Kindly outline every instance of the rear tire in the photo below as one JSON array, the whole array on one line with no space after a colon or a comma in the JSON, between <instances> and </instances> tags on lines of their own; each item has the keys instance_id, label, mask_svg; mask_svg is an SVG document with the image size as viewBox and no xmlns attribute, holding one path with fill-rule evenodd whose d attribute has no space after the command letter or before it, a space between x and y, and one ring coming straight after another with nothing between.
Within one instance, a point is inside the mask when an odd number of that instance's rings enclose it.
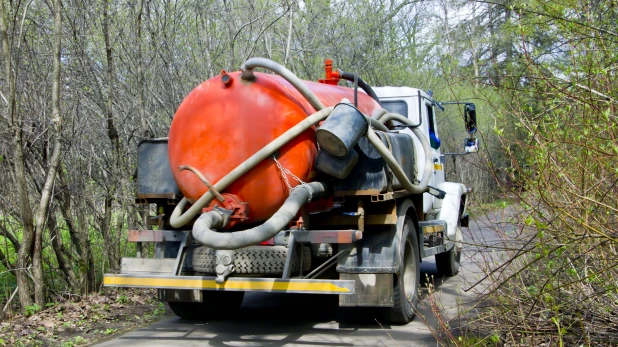
<instances>
[{"instance_id":1,"label":"rear tire","mask_svg":"<svg viewBox=\"0 0 618 347\"><path fill-rule=\"evenodd\" d=\"M393 297L394 295L394 303L393 307L384 309L384 318L391 323L398 324L406 324L413 320L416 312L416 308L419 298L420 276L420 260L418 244L418 239L414 224L409 217L405 217L403 228L402 237L403 242L400 248L400 267L395 279Z\"/></svg>"},{"instance_id":2,"label":"rear tire","mask_svg":"<svg viewBox=\"0 0 618 347\"><path fill-rule=\"evenodd\" d=\"M244 292L206 291L202 291L203 295L203 302L168 302L169 307L175 315L183 319L190 320L214 320L219 319L232 318L238 313L244 297Z\"/></svg>"}]
</instances>

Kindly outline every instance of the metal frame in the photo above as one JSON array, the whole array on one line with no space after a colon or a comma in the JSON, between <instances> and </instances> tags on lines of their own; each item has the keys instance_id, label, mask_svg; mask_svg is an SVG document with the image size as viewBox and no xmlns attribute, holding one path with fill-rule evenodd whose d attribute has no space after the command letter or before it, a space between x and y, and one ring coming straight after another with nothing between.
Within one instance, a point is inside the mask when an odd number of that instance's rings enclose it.
<instances>
[{"instance_id":1,"label":"metal frame","mask_svg":"<svg viewBox=\"0 0 618 347\"><path fill-rule=\"evenodd\" d=\"M172 258L152 258L130 257L123 257L121 261L121 274L137 274L141 273L156 274L167 274L171 275L173 272L176 260Z\"/></svg>"},{"instance_id":2,"label":"metal frame","mask_svg":"<svg viewBox=\"0 0 618 347\"><path fill-rule=\"evenodd\" d=\"M419 226L421 231L422 236L428 235L431 237L438 233L442 233L446 236L448 226L446 221L440 220L433 220L429 221L423 221L419 222ZM433 244L433 242L430 243L430 247L425 247L424 243L420 238L419 242L421 254L421 258L429 257L430 256L445 252L451 248L453 244L444 244L444 238L441 238L442 244L431 247Z\"/></svg>"},{"instance_id":3,"label":"metal frame","mask_svg":"<svg viewBox=\"0 0 618 347\"><path fill-rule=\"evenodd\" d=\"M434 247L426 248L423 246L421 252L422 250L422 258L428 257L434 255L445 252L448 250L445 245L440 245Z\"/></svg>"},{"instance_id":4,"label":"metal frame","mask_svg":"<svg viewBox=\"0 0 618 347\"><path fill-rule=\"evenodd\" d=\"M128 230L128 242L152 242L175 241L182 241L186 235L187 231L181 230Z\"/></svg>"},{"instance_id":5,"label":"metal frame","mask_svg":"<svg viewBox=\"0 0 618 347\"><path fill-rule=\"evenodd\" d=\"M349 244L361 239L363 235L362 231L350 229L348 230L300 230L289 230L290 234L288 240L288 251L282 277L282 279L286 279L290 278L291 272L291 263L296 251L296 243L310 243L315 244L328 243ZM300 271L302 271L302 252L300 256L301 262L301 267Z\"/></svg>"},{"instance_id":6,"label":"metal frame","mask_svg":"<svg viewBox=\"0 0 618 347\"><path fill-rule=\"evenodd\" d=\"M429 221L423 221L419 222L419 226L424 233L433 233L442 232L446 233L447 231L448 226L446 222L447 221L439 220L431 220Z\"/></svg>"},{"instance_id":7,"label":"metal frame","mask_svg":"<svg viewBox=\"0 0 618 347\"><path fill-rule=\"evenodd\" d=\"M347 251L343 250L341 251L340 251L315 269L304 277L302 278L305 279L312 279L316 277L317 277L327 270L333 266L337 264L337 262L341 256L348 253Z\"/></svg>"},{"instance_id":8,"label":"metal frame","mask_svg":"<svg viewBox=\"0 0 618 347\"><path fill-rule=\"evenodd\" d=\"M182 270L182 266L183 266L187 248L191 245L193 239L192 237L192 233L190 232L185 232L185 234L181 241L181 242L176 259L174 267L174 270L173 274L176 275L180 275Z\"/></svg>"}]
</instances>

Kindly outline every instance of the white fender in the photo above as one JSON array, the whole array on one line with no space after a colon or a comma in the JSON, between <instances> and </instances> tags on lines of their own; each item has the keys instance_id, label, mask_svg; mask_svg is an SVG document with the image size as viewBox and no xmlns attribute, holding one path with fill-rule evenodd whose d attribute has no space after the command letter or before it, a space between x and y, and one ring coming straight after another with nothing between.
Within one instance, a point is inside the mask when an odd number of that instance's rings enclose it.
<instances>
[{"instance_id":1,"label":"white fender","mask_svg":"<svg viewBox=\"0 0 618 347\"><path fill-rule=\"evenodd\" d=\"M466 191L466 186L460 183L444 182L437 187L437 188L446 192L445 198L443 199L441 211L437 215L437 219L446 221L448 230L447 231L447 239L454 241L462 241L462 237L461 232L458 228L461 202L461 197Z\"/></svg>"}]
</instances>

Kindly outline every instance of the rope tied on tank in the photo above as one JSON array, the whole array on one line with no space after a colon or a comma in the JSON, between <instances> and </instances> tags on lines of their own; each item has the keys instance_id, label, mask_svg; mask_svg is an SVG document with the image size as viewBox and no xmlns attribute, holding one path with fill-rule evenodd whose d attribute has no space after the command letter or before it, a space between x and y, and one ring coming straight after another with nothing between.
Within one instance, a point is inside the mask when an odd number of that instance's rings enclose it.
<instances>
[{"instance_id":1,"label":"rope tied on tank","mask_svg":"<svg viewBox=\"0 0 618 347\"><path fill-rule=\"evenodd\" d=\"M299 178L290 171L282 166L280 162L275 158L277 157L273 155L272 157L277 167L280 171L282 176L285 183L288 188L290 194L296 189L301 188L305 189L308 193L309 197L307 202L311 202L312 198L312 191L308 184ZM288 175L290 176L301 184L294 187L292 187L287 177Z\"/></svg>"}]
</instances>

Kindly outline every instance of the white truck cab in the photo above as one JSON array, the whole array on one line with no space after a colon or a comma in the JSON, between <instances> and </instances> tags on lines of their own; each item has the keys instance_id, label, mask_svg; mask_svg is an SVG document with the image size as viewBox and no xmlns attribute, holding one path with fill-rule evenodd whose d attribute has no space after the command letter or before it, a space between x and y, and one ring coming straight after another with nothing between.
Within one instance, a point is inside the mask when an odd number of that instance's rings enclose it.
<instances>
[{"instance_id":1,"label":"white truck cab","mask_svg":"<svg viewBox=\"0 0 618 347\"><path fill-rule=\"evenodd\" d=\"M417 88L405 87L375 87L374 90L384 108L390 112L403 115L412 121L430 141L433 164L433 174L429 181L429 185L446 193L443 199L429 193L423 193L423 210L426 220L442 220L448 222L448 241L454 241L460 248L463 237L459 225L462 211L465 207L465 195L469 190L461 183L446 182L445 171L445 156L441 152L439 132L437 124L437 109L441 104L435 101L431 94ZM399 132L408 133L413 139L417 172L422 172L422 166L425 161L425 154L418 139L408 127L402 127ZM469 115L469 109L475 110L474 104L466 103L466 124L469 133L473 134L476 130L476 114ZM473 138L465 140L465 149L466 153L478 151L478 140Z\"/></svg>"},{"instance_id":2,"label":"white truck cab","mask_svg":"<svg viewBox=\"0 0 618 347\"><path fill-rule=\"evenodd\" d=\"M376 87L374 90L380 99L383 107L390 112L400 114L415 122L426 137L431 140L434 167L433 174L429 181L431 186L438 188L445 182L444 163L444 156L441 155L439 136L436 120L434 106L434 101L429 94L419 89L408 87ZM432 215L439 213L442 206L442 199L439 199L426 192L423 197L424 213ZM422 172L422 166L425 161L425 155L420 142L417 137L413 135L411 130L407 128L402 128L401 132L410 134L413 138L415 149L417 172Z\"/></svg>"}]
</instances>

